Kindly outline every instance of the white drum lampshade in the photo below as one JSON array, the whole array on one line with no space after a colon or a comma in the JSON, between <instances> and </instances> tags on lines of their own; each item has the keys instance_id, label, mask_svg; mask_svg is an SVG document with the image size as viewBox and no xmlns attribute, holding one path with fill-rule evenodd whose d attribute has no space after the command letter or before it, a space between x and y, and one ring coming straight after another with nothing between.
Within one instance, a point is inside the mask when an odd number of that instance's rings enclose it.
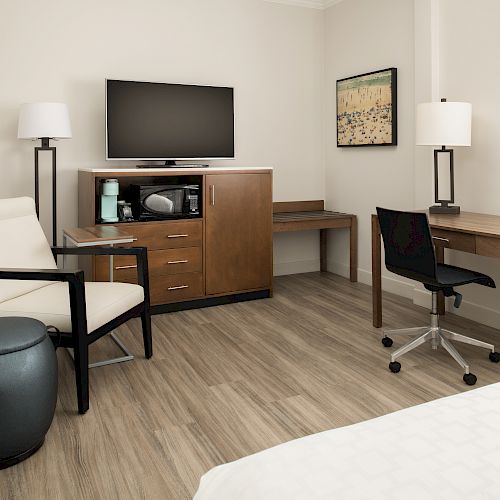
<instances>
[{"instance_id":1,"label":"white drum lampshade","mask_svg":"<svg viewBox=\"0 0 500 500\"><path fill-rule=\"evenodd\" d=\"M471 125L472 107L470 103L462 102L445 102L440 102L422 103L417 106L416 131L416 144L421 145L444 146L471 146Z\"/></svg>"},{"instance_id":2,"label":"white drum lampshade","mask_svg":"<svg viewBox=\"0 0 500 500\"><path fill-rule=\"evenodd\" d=\"M434 150L434 195L436 204L429 208L430 213L441 214L460 214L460 206L454 205L454 153L450 146L471 146L471 125L472 107L470 103L462 102L449 102L444 98L440 102L421 103L417 106L416 121L416 145L438 146L442 148ZM450 194L448 198L441 198L439 190L439 158L444 155L448 156Z\"/></svg>"},{"instance_id":3,"label":"white drum lampshade","mask_svg":"<svg viewBox=\"0 0 500 500\"><path fill-rule=\"evenodd\" d=\"M40 103L31 103L23 104L20 109L18 127L18 139L24 139L55 138L59 139L72 137L69 113L66 104L62 103L38 102Z\"/></svg>"}]
</instances>

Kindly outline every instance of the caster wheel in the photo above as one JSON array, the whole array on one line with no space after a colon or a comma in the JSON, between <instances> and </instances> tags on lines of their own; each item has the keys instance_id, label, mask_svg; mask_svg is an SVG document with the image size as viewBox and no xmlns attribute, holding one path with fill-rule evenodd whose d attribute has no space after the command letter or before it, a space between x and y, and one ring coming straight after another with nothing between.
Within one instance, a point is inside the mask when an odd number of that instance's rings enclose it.
<instances>
[{"instance_id":1,"label":"caster wheel","mask_svg":"<svg viewBox=\"0 0 500 500\"><path fill-rule=\"evenodd\" d=\"M475 385L477 380L477 378L474 374L468 373L470 374L464 374L463 379L466 384L470 386Z\"/></svg>"},{"instance_id":2,"label":"caster wheel","mask_svg":"<svg viewBox=\"0 0 500 500\"><path fill-rule=\"evenodd\" d=\"M391 362L390 364L389 362L389 367L390 371L394 373L398 373L401 369L401 364L398 362Z\"/></svg>"},{"instance_id":3,"label":"caster wheel","mask_svg":"<svg viewBox=\"0 0 500 500\"><path fill-rule=\"evenodd\" d=\"M391 347L393 344L393 340L389 337L383 337L382 340L382 344L387 348Z\"/></svg>"},{"instance_id":4,"label":"caster wheel","mask_svg":"<svg viewBox=\"0 0 500 500\"><path fill-rule=\"evenodd\" d=\"M493 352L489 354L489 358L492 362L496 363L500 362L500 353L494 352Z\"/></svg>"}]
</instances>

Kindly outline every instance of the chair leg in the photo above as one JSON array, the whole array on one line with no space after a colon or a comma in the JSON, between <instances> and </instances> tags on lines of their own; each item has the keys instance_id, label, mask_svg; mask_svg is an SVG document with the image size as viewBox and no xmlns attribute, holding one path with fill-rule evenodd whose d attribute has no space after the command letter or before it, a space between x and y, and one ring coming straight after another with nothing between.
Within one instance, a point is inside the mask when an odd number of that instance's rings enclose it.
<instances>
[{"instance_id":1,"label":"chair leg","mask_svg":"<svg viewBox=\"0 0 500 500\"><path fill-rule=\"evenodd\" d=\"M74 347L74 360L76 383L77 388L78 410L80 414L84 414L89 408L89 378L88 355L88 345L85 343L80 343Z\"/></svg>"},{"instance_id":2,"label":"chair leg","mask_svg":"<svg viewBox=\"0 0 500 500\"><path fill-rule=\"evenodd\" d=\"M414 349L424 343L430 338L432 337L432 330L428 329L425 333L409 342L393 352L391 355L391 362L395 362L397 358Z\"/></svg>"},{"instance_id":3,"label":"chair leg","mask_svg":"<svg viewBox=\"0 0 500 500\"><path fill-rule=\"evenodd\" d=\"M467 363L454 347L444 336L440 335L439 338L440 342L443 347L455 360L464 370L465 374L469 374L469 366Z\"/></svg>"},{"instance_id":4,"label":"chair leg","mask_svg":"<svg viewBox=\"0 0 500 500\"><path fill-rule=\"evenodd\" d=\"M143 335L144 346L145 356L147 359L151 358L153 354L152 345L151 317L149 310L144 310L141 314L141 319Z\"/></svg>"},{"instance_id":5,"label":"chair leg","mask_svg":"<svg viewBox=\"0 0 500 500\"><path fill-rule=\"evenodd\" d=\"M399 335L415 335L417 336L425 333L429 331L429 326L425 326L421 327L415 327L399 329L385 330L384 331L384 336Z\"/></svg>"},{"instance_id":6,"label":"chair leg","mask_svg":"<svg viewBox=\"0 0 500 500\"><path fill-rule=\"evenodd\" d=\"M490 350L491 352L495 352L494 345L472 338L445 329L441 329L441 332L445 337L458 342L469 344L475 346L484 348Z\"/></svg>"}]
</instances>

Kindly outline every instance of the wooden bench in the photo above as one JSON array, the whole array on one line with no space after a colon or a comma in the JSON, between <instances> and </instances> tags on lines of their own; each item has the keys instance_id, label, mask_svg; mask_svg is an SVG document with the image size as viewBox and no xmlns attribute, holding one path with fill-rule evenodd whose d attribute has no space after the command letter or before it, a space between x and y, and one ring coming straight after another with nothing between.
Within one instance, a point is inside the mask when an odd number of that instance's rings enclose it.
<instances>
[{"instance_id":1,"label":"wooden bench","mask_svg":"<svg viewBox=\"0 0 500 500\"><path fill-rule=\"evenodd\" d=\"M357 241L357 220L356 215L338 212L324 211L324 200L316 200L312 201L273 202L273 232L277 233L281 232L315 230L319 230L320 234L320 269L323 273L327 271L327 230L332 229L349 228L350 232L350 282L357 282L357 258L358 254Z\"/></svg>"}]
</instances>

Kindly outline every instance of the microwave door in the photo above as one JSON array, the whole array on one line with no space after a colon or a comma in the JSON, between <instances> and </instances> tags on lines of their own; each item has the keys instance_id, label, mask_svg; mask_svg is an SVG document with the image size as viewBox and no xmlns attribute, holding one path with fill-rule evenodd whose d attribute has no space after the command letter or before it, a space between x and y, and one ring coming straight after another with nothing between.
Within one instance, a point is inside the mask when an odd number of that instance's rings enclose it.
<instances>
[{"instance_id":1,"label":"microwave door","mask_svg":"<svg viewBox=\"0 0 500 500\"><path fill-rule=\"evenodd\" d=\"M143 204L148 211L162 215L168 215L174 213L174 203L168 196L166 191L157 193L153 193L149 195L144 199Z\"/></svg>"}]
</instances>

